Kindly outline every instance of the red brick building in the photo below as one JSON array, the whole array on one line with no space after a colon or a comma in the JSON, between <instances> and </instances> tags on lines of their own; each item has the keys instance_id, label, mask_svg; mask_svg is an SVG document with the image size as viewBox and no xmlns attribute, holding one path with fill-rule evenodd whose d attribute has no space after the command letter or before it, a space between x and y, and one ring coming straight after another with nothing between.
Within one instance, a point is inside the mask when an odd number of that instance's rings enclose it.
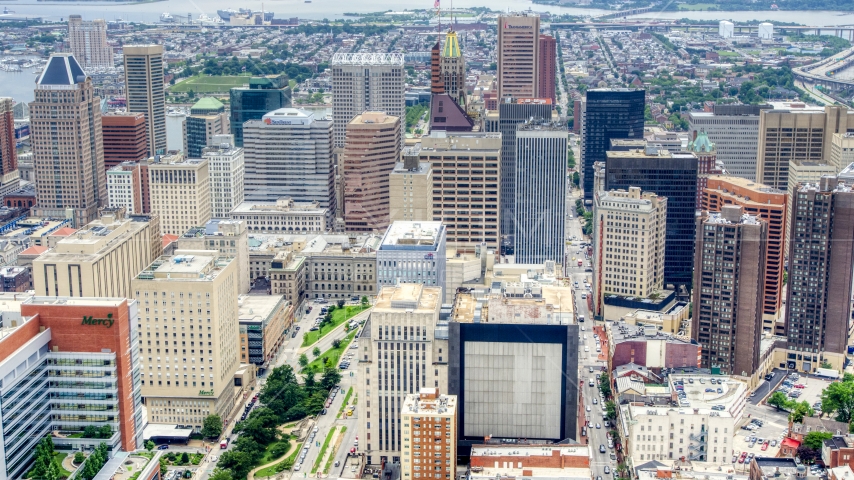
<instances>
[{"instance_id":1,"label":"red brick building","mask_svg":"<svg viewBox=\"0 0 854 480\"><path fill-rule=\"evenodd\" d=\"M102 115L102 129L104 152L104 160L105 168L108 169L123 162L136 162L148 158L149 154L145 116L141 113L116 115Z\"/></svg>"},{"instance_id":2,"label":"red brick building","mask_svg":"<svg viewBox=\"0 0 854 480\"><path fill-rule=\"evenodd\" d=\"M0 98L0 175L4 175L17 169L16 143L15 136L13 109L13 102L11 98Z\"/></svg>"},{"instance_id":3,"label":"red brick building","mask_svg":"<svg viewBox=\"0 0 854 480\"><path fill-rule=\"evenodd\" d=\"M556 39L548 35L541 34L539 37L539 51L538 68L539 72L538 79L538 96L542 98L550 98L554 106L556 103L556 88L555 84L556 78Z\"/></svg>"}]
</instances>

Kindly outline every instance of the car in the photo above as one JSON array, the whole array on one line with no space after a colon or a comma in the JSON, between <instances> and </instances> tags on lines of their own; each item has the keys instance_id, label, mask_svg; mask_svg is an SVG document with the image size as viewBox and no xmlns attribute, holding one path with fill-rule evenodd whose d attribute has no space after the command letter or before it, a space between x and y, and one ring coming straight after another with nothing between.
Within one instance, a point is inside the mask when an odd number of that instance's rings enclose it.
<instances>
[{"instance_id":1,"label":"car","mask_svg":"<svg viewBox=\"0 0 854 480\"><path fill-rule=\"evenodd\" d=\"M700 385L701 384L705 384L705 379L701 378L699 380Z\"/></svg>"},{"instance_id":2,"label":"car","mask_svg":"<svg viewBox=\"0 0 854 480\"><path fill-rule=\"evenodd\" d=\"M585 329L586 331L585 326L581 326L581 331L585 331Z\"/></svg>"},{"instance_id":3,"label":"car","mask_svg":"<svg viewBox=\"0 0 854 480\"><path fill-rule=\"evenodd\" d=\"M711 388L706 388L705 391L707 393L714 393L715 391L715 389Z\"/></svg>"},{"instance_id":4,"label":"car","mask_svg":"<svg viewBox=\"0 0 854 480\"><path fill-rule=\"evenodd\" d=\"M594 370L592 366L589 367L589 372L592 373L594 372Z\"/></svg>"},{"instance_id":5,"label":"car","mask_svg":"<svg viewBox=\"0 0 854 480\"><path fill-rule=\"evenodd\" d=\"M591 412L591 406L589 405L586 406L586 411L589 412Z\"/></svg>"},{"instance_id":6,"label":"car","mask_svg":"<svg viewBox=\"0 0 854 480\"><path fill-rule=\"evenodd\" d=\"M300 471L301 465L302 464L298 463L293 466L293 471Z\"/></svg>"},{"instance_id":7,"label":"car","mask_svg":"<svg viewBox=\"0 0 854 480\"><path fill-rule=\"evenodd\" d=\"M327 409L325 408L321 410L321 415L326 415L327 413Z\"/></svg>"},{"instance_id":8,"label":"car","mask_svg":"<svg viewBox=\"0 0 854 480\"><path fill-rule=\"evenodd\" d=\"M747 452L742 452L738 460L738 463L744 463L745 459L746 461Z\"/></svg>"},{"instance_id":9,"label":"car","mask_svg":"<svg viewBox=\"0 0 854 480\"><path fill-rule=\"evenodd\" d=\"M598 423L596 423L595 426L596 429L601 429L601 425Z\"/></svg>"},{"instance_id":10,"label":"car","mask_svg":"<svg viewBox=\"0 0 854 480\"><path fill-rule=\"evenodd\" d=\"M351 466L350 472L353 473L356 471L356 466L354 465L355 466Z\"/></svg>"},{"instance_id":11,"label":"car","mask_svg":"<svg viewBox=\"0 0 854 480\"><path fill-rule=\"evenodd\" d=\"M766 451L767 450L769 446L769 442L765 442L764 444L763 442L761 449L762 451Z\"/></svg>"},{"instance_id":12,"label":"car","mask_svg":"<svg viewBox=\"0 0 854 480\"><path fill-rule=\"evenodd\" d=\"M755 397L756 393L755 392L751 392L749 395L749 398L751 398Z\"/></svg>"},{"instance_id":13,"label":"car","mask_svg":"<svg viewBox=\"0 0 854 480\"><path fill-rule=\"evenodd\" d=\"M159 450L165 450L169 449L169 445L161 445L156 448Z\"/></svg>"},{"instance_id":14,"label":"car","mask_svg":"<svg viewBox=\"0 0 854 480\"><path fill-rule=\"evenodd\" d=\"M689 384L693 384L694 382L693 378L689 378L688 380Z\"/></svg>"},{"instance_id":15,"label":"car","mask_svg":"<svg viewBox=\"0 0 854 480\"><path fill-rule=\"evenodd\" d=\"M759 419L752 419L751 422L761 427L762 426L764 426L764 421L763 421Z\"/></svg>"},{"instance_id":16,"label":"car","mask_svg":"<svg viewBox=\"0 0 854 480\"><path fill-rule=\"evenodd\" d=\"M610 474L610 470L609 466L605 465L607 466L604 466L604 473L606 474Z\"/></svg>"},{"instance_id":17,"label":"car","mask_svg":"<svg viewBox=\"0 0 854 480\"><path fill-rule=\"evenodd\" d=\"M770 381L775 375L775 373L773 372L769 372L771 373L766 374L764 378L765 378L766 381Z\"/></svg>"},{"instance_id":18,"label":"car","mask_svg":"<svg viewBox=\"0 0 854 480\"><path fill-rule=\"evenodd\" d=\"M716 390L716 393L721 394L723 393L723 389L720 387L719 386Z\"/></svg>"},{"instance_id":19,"label":"car","mask_svg":"<svg viewBox=\"0 0 854 480\"><path fill-rule=\"evenodd\" d=\"M593 399L593 403L594 405L598 404L598 399L596 398Z\"/></svg>"},{"instance_id":20,"label":"car","mask_svg":"<svg viewBox=\"0 0 854 480\"><path fill-rule=\"evenodd\" d=\"M606 453L606 449L604 444L600 444L599 449L600 453Z\"/></svg>"},{"instance_id":21,"label":"car","mask_svg":"<svg viewBox=\"0 0 854 480\"><path fill-rule=\"evenodd\" d=\"M777 443L777 441L778 440L774 439L770 441L770 446L772 447L776 447Z\"/></svg>"},{"instance_id":22,"label":"car","mask_svg":"<svg viewBox=\"0 0 854 480\"><path fill-rule=\"evenodd\" d=\"M795 388L800 389L804 389L805 387L805 385L803 384L798 384L794 385Z\"/></svg>"},{"instance_id":23,"label":"car","mask_svg":"<svg viewBox=\"0 0 854 480\"><path fill-rule=\"evenodd\" d=\"M295 330L298 330L296 331L300 330L301 327L298 325L295 327Z\"/></svg>"}]
</instances>

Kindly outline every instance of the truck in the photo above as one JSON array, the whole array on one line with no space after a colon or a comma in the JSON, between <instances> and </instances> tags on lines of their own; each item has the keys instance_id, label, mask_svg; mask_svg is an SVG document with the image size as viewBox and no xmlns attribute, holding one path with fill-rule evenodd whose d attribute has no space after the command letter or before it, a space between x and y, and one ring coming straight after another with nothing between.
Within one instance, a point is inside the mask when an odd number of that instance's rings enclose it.
<instances>
[{"instance_id":1,"label":"truck","mask_svg":"<svg viewBox=\"0 0 854 480\"><path fill-rule=\"evenodd\" d=\"M816 368L816 375L822 377L836 379L840 377L840 375L838 371L834 369L822 368Z\"/></svg>"},{"instance_id":2,"label":"truck","mask_svg":"<svg viewBox=\"0 0 854 480\"><path fill-rule=\"evenodd\" d=\"M220 449L223 449L221 450L227 449L229 441L229 439L230 438L226 437L222 439L220 443Z\"/></svg>"}]
</instances>

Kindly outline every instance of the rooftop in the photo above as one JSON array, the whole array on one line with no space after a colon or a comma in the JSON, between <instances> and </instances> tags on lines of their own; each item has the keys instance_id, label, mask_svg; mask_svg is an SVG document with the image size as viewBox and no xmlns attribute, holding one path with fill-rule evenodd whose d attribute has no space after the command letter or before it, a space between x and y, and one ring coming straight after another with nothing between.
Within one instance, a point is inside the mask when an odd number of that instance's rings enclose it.
<instances>
[{"instance_id":1,"label":"rooftop","mask_svg":"<svg viewBox=\"0 0 854 480\"><path fill-rule=\"evenodd\" d=\"M689 374L669 374L668 379L672 391L676 390L679 384L684 390L686 399L690 404L689 408L698 409L707 413L711 411L711 406L720 405L726 408L719 413L723 415L733 415L732 408L743 402L747 396L748 387L746 383L729 376L705 374L700 372L693 372ZM711 379L723 380L722 384L711 384ZM716 392L719 387L723 391L720 393Z\"/></svg>"},{"instance_id":2,"label":"rooftop","mask_svg":"<svg viewBox=\"0 0 854 480\"><path fill-rule=\"evenodd\" d=\"M726 182L736 188L750 191L758 193L777 195L782 203L785 199L786 192L761 183L749 180L741 177L726 175L709 175L709 182L716 181ZM727 188L721 189L716 189L721 190L732 195L740 198L744 201L751 201L749 196L740 197L734 188L731 192Z\"/></svg>"},{"instance_id":3,"label":"rooftop","mask_svg":"<svg viewBox=\"0 0 854 480\"><path fill-rule=\"evenodd\" d=\"M391 174L397 175L402 174L410 174L421 175L426 174L431 170L431 165L427 162L419 162L417 169L406 169L403 162L397 162Z\"/></svg>"},{"instance_id":4,"label":"rooftop","mask_svg":"<svg viewBox=\"0 0 854 480\"><path fill-rule=\"evenodd\" d=\"M437 394L438 388L422 388L419 394L410 394L405 396L401 410L402 414L424 414L456 416L457 397L454 395Z\"/></svg>"},{"instance_id":5,"label":"rooftop","mask_svg":"<svg viewBox=\"0 0 854 480\"><path fill-rule=\"evenodd\" d=\"M175 254L171 256L164 255L158 259L137 276L138 279L145 280L172 281L170 280L183 281L195 280L202 281L213 281L233 259L228 257L219 257L218 251L204 250L176 250Z\"/></svg>"},{"instance_id":6,"label":"rooftop","mask_svg":"<svg viewBox=\"0 0 854 480\"><path fill-rule=\"evenodd\" d=\"M428 287L421 284L407 283L403 283L396 286L383 286L377 296L375 303L374 312L382 310L396 310L403 309L408 310L435 311L441 301L442 296L440 287Z\"/></svg>"},{"instance_id":7,"label":"rooftop","mask_svg":"<svg viewBox=\"0 0 854 480\"><path fill-rule=\"evenodd\" d=\"M614 151L610 150L606 152L607 158L656 158L679 159L696 158L693 152L673 152L654 145L649 145L644 149L636 149L621 151Z\"/></svg>"},{"instance_id":8,"label":"rooftop","mask_svg":"<svg viewBox=\"0 0 854 480\"><path fill-rule=\"evenodd\" d=\"M60 86L73 86L84 81L87 75L73 55L70 53L56 53L51 55L50 59L36 81L37 87L44 86L48 88Z\"/></svg>"},{"instance_id":9,"label":"rooftop","mask_svg":"<svg viewBox=\"0 0 854 480\"><path fill-rule=\"evenodd\" d=\"M309 214L324 215L327 209L320 207L318 202L295 202L289 197L284 197L272 202L267 202L257 201L253 202L245 201L240 203L232 210L231 214L268 213L286 213L291 212L303 214Z\"/></svg>"},{"instance_id":10,"label":"rooftop","mask_svg":"<svg viewBox=\"0 0 854 480\"><path fill-rule=\"evenodd\" d=\"M315 119L314 113L306 110L295 108L280 108L264 115L262 118L263 123L267 125L310 125Z\"/></svg>"},{"instance_id":11,"label":"rooftop","mask_svg":"<svg viewBox=\"0 0 854 480\"><path fill-rule=\"evenodd\" d=\"M239 321L263 321L269 318L280 304L285 303L284 295L239 295L238 299L239 311Z\"/></svg>"},{"instance_id":12,"label":"rooftop","mask_svg":"<svg viewBox=\"0 0 854 480\"><path fill-rule=\"evenodd\" d=\"M691 344L695 343L687 337L682 337L663 332L657 329L654 325L640 326L636 326L621 322L614 322L608 325L611 340L615 345L621 343L629 341L648 341L657 340L675 344ZM635 314L644 313L657 313L637 310ZM639 320L645 317L638 317Z\"/></svg>"},{"instance_id":13,"label":"rooftop","mask_svg":"<svg viewBox=\"0 0 854 480\"><path fill-rule=\"evenodd\" d=\"M213 97L203 97L194 104L191 108L193 110L203 110L210 111L224 109L224 104L217 99Z\"/></svg>"},{"instance_id":14,"label":"rooftop","mask_svg":"<svg viewBox=\"0 0 854 480\"><path fill-rule=\"evenodd\" d=\"M124 298L112 297L54 297L36 296L25 299L22 303L32 305L57 305L80 306L120 307L124 302L132 303L136 300L129 300Z\"/></svg>"},{"instance_id":15,"label":"rooftop","mask_svg":"<svg viewBox=\"0 0 854 480\"><path fill-rule=\"evenodd\" d=\"M404 53L335 53L330 63L331 66L348 65L360 66L371 65L390 65L404 67Z\"/></svg>"},{"instance_id":16,"label":"rooftop","mask_svg":"<svg viewBox=\"0 0 854 480\"><path fill-rule=\"evenodd\" d=\"M776 477L778 473L786 476L793 475L804 474L806 468L797 463L794 458L759 457L754 457L752 462L755 462L765 476Z\"/></svg>"},{"instance_id":17,"label":"rooftop","mask_svg":"<svg viewBox=\"0 0 854 480\"><path fill-rule=\"evenodd\" d=\"M444 227L440 221L422 221L418 222L408 221L395 221L386 231L380 247L381 250L385 249L390 250L396 247L405 247L407 249L426 250L433 251L437 249L441 237L444 232Z\"/></svg>"}]
</instances>

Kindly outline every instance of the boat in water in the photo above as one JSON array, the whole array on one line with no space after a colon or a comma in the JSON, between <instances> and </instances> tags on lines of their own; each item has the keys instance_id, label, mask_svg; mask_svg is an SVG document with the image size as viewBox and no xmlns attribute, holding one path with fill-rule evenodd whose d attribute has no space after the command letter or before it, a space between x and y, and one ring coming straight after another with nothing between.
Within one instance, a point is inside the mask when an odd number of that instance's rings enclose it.
<instances>
[{"instance_id":1,"label":"boat in water","mask_svg":"<svg viewBox=\"0 0 854 480\"><path fill-rule=\"evenodd\" d=\"M160 17L160 21L163 22L170 23L175 21L173 16L167 12L163 12Z\"/></svg>"},{"instance_id":2,"label":"boat in water","mask_svg":"<svg viewBox=\"0 0 854 480\"><path fill-rule=\"evenodd\" d=\"M231 8L226 9L218 10L217 9L217 13L224 23L229 23L230 19L232 15L243 15L247 16L256 13L262 13L258 11L253 12L251 9L244 8L240 8L236 10ZM274 12L263 11L263 21L270 22L274 17Z\"/></svg>"}]
</instances>

